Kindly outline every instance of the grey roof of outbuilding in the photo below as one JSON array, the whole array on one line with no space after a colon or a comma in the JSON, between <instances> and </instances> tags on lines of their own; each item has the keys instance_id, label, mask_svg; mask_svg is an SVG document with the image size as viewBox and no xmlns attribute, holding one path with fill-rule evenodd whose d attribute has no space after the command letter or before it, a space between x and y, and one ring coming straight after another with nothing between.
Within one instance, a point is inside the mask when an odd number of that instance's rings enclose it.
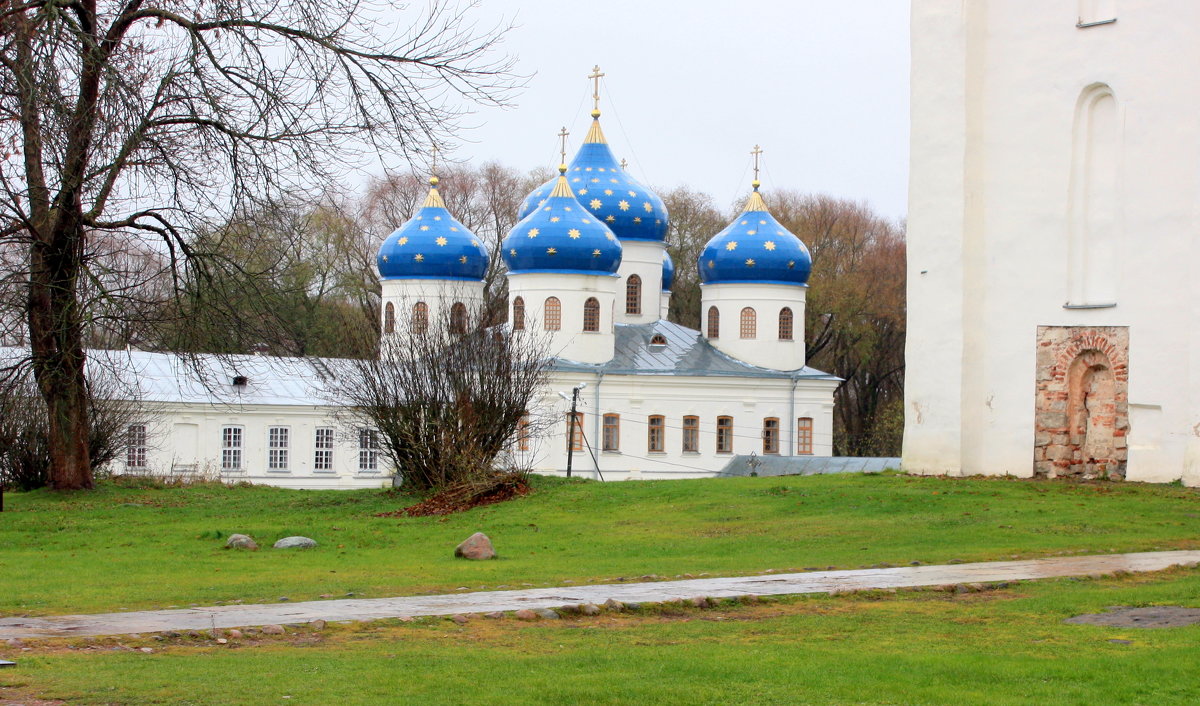
<instances>
[{"instance_id":1,"label":"grey roof of outbuilding","mask_svg":"<svg viewBox=\"0 0 1200 706\"><path fill-rule=\"evenodd\" d=\"M823 380L838 381L838 377L806 366L797 370L783 371L759 367L735 359L719 351L708 342L700 332L665 320L661 320L647 324L616 324L615 329L615 355L611 361L601 364L587 364L560 358L554 362L555 370L601 372L608 374L695 376L713 376ZM654 345L649 343L656 334L664 337L666 344Z\"/></svg>"}]
</instances>

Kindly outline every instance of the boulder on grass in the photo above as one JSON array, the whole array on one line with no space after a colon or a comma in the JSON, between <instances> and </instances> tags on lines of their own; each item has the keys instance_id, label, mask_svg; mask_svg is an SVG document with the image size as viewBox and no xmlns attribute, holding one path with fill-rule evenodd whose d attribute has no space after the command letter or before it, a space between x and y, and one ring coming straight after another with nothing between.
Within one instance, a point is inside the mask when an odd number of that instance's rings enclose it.
<instances>
[{"instance_id":1,"label":"boulder on grass","mask_svg":"<svg viewBox=\"0 0 1200 706\"><path fill-rule=\"evenodd\" d=\"M258 545L250 536L243 534L231 534L227 540L226 544L226 548L243 549L254 551L259 549Z\"/></svg>"},{"instance_id":2,"label":"boulder on grass","mask_svg":"<svg viewBox=\"0 0 1200 706\"><path fill-rule=\"evenodd\" d=\"M484 560L496 558L496 553L490 539L484 533L477 532L457 546L454 553L456 557L460 557L472 560Z\"/></svg>"},{"instance_id":3,"label":"boulder on grass","mask_svg":"<svg viewBox=\"0 0 1200 706\"><path fill-rule=\"evenodd\" d=\"M310 538L299 536L291 536L279 540L273 545L275 549L298 548L314 548L318 546L318 543Z\"/></svg>"}]
</instances>

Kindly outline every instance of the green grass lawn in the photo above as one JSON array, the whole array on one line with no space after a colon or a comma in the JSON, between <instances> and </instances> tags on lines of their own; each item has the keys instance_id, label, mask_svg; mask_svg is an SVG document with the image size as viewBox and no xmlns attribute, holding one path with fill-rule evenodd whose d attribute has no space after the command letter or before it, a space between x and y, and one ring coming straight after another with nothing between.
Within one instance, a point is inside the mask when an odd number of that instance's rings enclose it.
<instances>
[{"instance_id":1,"label":"green grass lawn","mask_svg":"<svg viewBox=\"0 0 1200 706\"><path fill-rule=\"evenodd\" d=\"M1171 486L978 479L942 479L886 474L615 483L573 482L536 477L536 492L522 499L443 518L377 518L374 514L403 507L413 499L374 491L293 491L261 487L124 488L110 483L91 493L9 493L0 520L0 615L37 615L202 605L238 600L248 603L309 600L351 592L367 597L483 589L613 581L620 577L741 574L772 570L1008 559L1071 553L1095 553L1200 547L1200 491ZM501 559L487 563L453 559L453 546L477 530L493 538ZM251 534L265 549L253 553L223 550L224 538L235 531ZM292 534L311 536L322 545L314 550L271 550L274 540Z\"/></svg>"},{"instance_id":2,"label":"green grass lawn","mask_svg":"<svg viewBox=\"0 0 1200 706\"><path fill-rule=\"evenodd\" d=\"M1062 624L1064 618L1114 605L1177 604L1200 607L1200 568L1118 578L1045 581L962 595L926 590L796 598L754 606L734 605L711 610L671 609L534 623L477 618L461 627L445 619L332 626L319 634L304 630L282 638L252 638L222 646L121 639L0 652L20 661L16 669L0 671L0 699L33 694L77 704L580 704L1080 704L1193 704L1200 701L1200 681L1194 676L1200 626L1145 630ZM152 647L154 654L113 649L118 644Z\"/></svg>"}]
</instances>

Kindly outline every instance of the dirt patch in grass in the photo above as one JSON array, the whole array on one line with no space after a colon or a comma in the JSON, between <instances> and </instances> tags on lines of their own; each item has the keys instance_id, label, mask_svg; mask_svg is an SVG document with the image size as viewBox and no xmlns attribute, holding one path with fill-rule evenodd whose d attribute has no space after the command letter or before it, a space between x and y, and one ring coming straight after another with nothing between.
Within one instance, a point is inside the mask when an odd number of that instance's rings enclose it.
<instances>
[{"instance_id":1,"label":"dirt patch in grass","mask_svg":"<svg viewBox=\"0 0 1200 706\"><path fill-rule=\"evenodd\" d=\"M516 472L499 474L485 479L460 482L440 491L420 502L400 510L378 514L377 517L413 517L442 516L507 501L529 494L532 490L526 474Z\"/></svg>"},{"instance_id":2,"label":"dirt patch in grass","mask_svg":"<svg viewBox=\"0 0 1200 706\"><path fill-rule=\"evenodd\" d=\"M1110 608L1108 612L1099 614L1085 614L1066 619L1064 623L1075 624L1085 624L1115 627L1142 628L1156 628L1179 627L1200 624L1200 609L1175 606L1151 606L1136 608L1116 607Z\"/></svg>"}]
</instances>

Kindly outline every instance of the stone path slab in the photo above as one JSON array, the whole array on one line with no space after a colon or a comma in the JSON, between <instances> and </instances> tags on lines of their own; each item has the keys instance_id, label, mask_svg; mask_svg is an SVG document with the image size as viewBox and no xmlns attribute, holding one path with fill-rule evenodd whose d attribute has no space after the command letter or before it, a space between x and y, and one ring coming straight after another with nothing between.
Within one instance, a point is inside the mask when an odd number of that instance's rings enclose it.
<instances>
[{"instance_id":1,"label":"stone path slab","mask_svg":"<svg viewBox=\"0 0 1200 706\"><path fill-rule=\"evenodd\" d=\"M320 619L325 621L366 620L560 607L567 604L602 603L611 598L626 603L657 602L703 596L724 598L751 595L780 595L1035 579L1109 573L1117 571L1142 572L1200 563L1200 550L1048 558L1031 560L858 570L827 571L651 582L611 584L370 599L349 599L258 605L231 605L182 609L101 614L0 619L0 639L115 635L167 631L202 630L309 622Z\"/></svg>"}]
</instances>

